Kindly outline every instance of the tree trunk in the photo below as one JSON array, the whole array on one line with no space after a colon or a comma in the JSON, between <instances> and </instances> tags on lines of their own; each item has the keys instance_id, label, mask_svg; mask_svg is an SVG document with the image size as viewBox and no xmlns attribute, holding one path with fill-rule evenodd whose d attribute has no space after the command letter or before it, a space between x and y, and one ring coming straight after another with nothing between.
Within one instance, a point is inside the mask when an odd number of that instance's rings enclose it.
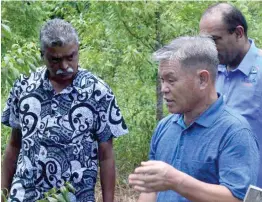
<instances>
[{"instance_id":1,"label":"tree trunk","mask_svg":"<svg viewBox=\"0 0 262 202\"><path fill-rule=\"evenodd\" d=\"M161 91L161 83L158 72L157 74L156 85L156 102L157 100L156 109L156 120L159 121L163 118L163 95ZM156 27L156 39L155 50L157 50L161 47L160 32L160 13L158 10L156 13L155 11L156 21L155 25Z\"/></svg>"}]
</instances>

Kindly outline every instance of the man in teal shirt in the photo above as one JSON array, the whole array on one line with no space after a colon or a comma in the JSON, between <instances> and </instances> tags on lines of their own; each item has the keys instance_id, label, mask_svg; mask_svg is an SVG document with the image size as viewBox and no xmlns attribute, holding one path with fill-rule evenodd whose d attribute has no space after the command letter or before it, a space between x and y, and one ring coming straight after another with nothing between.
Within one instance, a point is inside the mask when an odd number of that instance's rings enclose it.
<instances>
[{"instance_id":1,"label":"man in teal shirt","mask_svg":"<svg viewBox=\"0 0 262 202\"><path fill-rule=\"evenodd\" d=\"M216 86L217 91L222 94L225 103L246 118L256 136L257 136L260 148L260 159L262 156L262 135L260 131L262 128L262 50L256 47L254 41L248 38L247 33L248 27L244 16L238 9L231 5L226 3L219 3L209 7L209 8L204 12L200 21L200 33L211 35L216 44L220 64L218 67L218 72ZM262 163L260 160L260 166L257 186L262 187Z\"/></svg>"}]
</instances>

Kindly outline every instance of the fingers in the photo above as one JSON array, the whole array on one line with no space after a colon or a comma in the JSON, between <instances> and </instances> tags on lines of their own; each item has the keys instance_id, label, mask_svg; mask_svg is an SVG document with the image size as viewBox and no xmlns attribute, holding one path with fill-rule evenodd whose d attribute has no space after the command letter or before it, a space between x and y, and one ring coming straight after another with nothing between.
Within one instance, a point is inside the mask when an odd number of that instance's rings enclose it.
<instances>
[{"instance_id":1,"label":"fingers","mask_svg":"<svg viewBox=\"0 0 262 202\"><path fill-rule=\"evenodd\" d=\"M130 176L129 174L129 178L128 181L129 179L129 184L133 186L136 185L144 185L145 183L145 182L141 180L139 175L135 174L131 174Z\"/></svg>"},{"instance_id":2,"label":"fingers","mask_svg":"<svg viewBox=\"0 0 262 202\"><path fill-rule=\"evenodd\" d=\"M153 192L153 190L149 182L146 182L145 177L146 179L146 177L142 175L132 174L129 177L129 183L135 190L140 192L144 192L148 193L149 192Z\"/></svg>"},{"instance_id":3,"label":"fingers","mask_svg":"<svg viewBox=\"0 0 262 202\"><path fill-rule=\"evenodd\" d=\"M129 175L129 182L131 183L140 181L139 182L143 181L141 182L144 182L139 184L139 185L151 182L155 182L156 180L154 175L140 174L133 174Z\"/></svg>"},{"instance_id":4,"label":"fingers","mask_svg":"<svg viewBox=\"0 0 262 202\"><path fill-rule=\"evenodd\" d=\"M140 173L141 174L152 174L156 173L159 169L159 166L158 166L160 162L158 161L149 161L145 162L141 162L141 166L137 168L136 168L134 172L138 174Z\"/></svg>"},{"instance_id":5,"label":"fingers","mask_svg":"<svg viewBox=\"0 0 262 202\"><path fill-rule=\"evenodd\" d=\"M145 161L141 162L142 167L143 166L147 166L154 165L160 161L150 160L149 161Z\"/></svg>"},{"instance_id":6,"label":"fingers","mask_svg":"<svg viewBox=\"0 0 262 202\"><path fill-rule=\"evenodd\" d=\"M145 192L154 192L159 191L163 189L161 182L153 181L148 182L137 180L129 180L129 184L133 186L133 187L136 191Z\"/></svg>"},{"instance_id":7,"label":"fingers","mask_svg":"<svg viewBox=\"0 0 262 202\"><path fill-rule=\"evenodd\" d=\"M148 187L138 186L139 185L135 186L134 187L134 188L136 191L148 193L155 192L154 190Z\"/></svg>"}]
</instances>

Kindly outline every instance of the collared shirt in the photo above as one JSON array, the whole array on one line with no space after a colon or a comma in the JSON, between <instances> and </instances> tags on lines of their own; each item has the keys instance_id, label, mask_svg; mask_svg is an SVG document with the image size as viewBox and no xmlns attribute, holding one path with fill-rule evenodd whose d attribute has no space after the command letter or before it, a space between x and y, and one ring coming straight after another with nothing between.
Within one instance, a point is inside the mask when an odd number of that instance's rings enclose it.
<instances>
[{"instance_id":1,"label":"collared shirt","mask_svg":"<svg viewBox=\"0 0 262 202\"><path fill-rule=\"evenodd\" d=\"M238 115L224 104L222 95L218 100L214 103L190 125L186 127L181 118L182 115L170 115L160 121L151 140L150 159L163 161L171 165L175 168L201 181L212 184L219 184L228 188L236 198L243 199L248 188L249 184L256 184L259 162L258 145L255 137L251 131L248 123L243 117ZM176 202L189 201L174 191L170 191L158 192L157 197L157 202Z\"/></svg>"},{"instance_id":2,"label":"collared shirt","mask_svg":"<svg viewBox=\"0 0 262 202\"><path fill-rule=\"evenodd\" d=\"M98 165L98 144L107 141L113 137L117 137L124 134L128 131L115 98L110 88L101 80L86 70L79 69L71 85L59 93L55 92L50 81L47 77L47 69L44 67L39 69L28 77L22 76L15 83L11 91L5 108L2 117L2 123L11 127L21 129L22 135L22 144L18 159L16 171L12 183L10 194L9 201L19 201L30 202L35 201L43 197L43 193L54 187L60 187L68 180L76 189L76 200L79 202L91 202L95 201L94 194L94 189L96 181Z\"/></svg>"},{"instance_id":3,"label":"collared shirt","mask_svg":"<svg viewBox=\"0 0 262 202\"><path fill-rule=\"evenodd\" d=\"M223 95L226 104L235 110L247 119L255 135L257 135L260 148L260 155L262 158L262 133L260 132L262 129L262 50L256 47L254 41L250 40L251 45L249 50L242 61L236 69L231 71L227 71L226 67L221 65L218 68L218 75L217 79L216 86L217 91ZM260 169L257 186L262 187L262 160L260 165Z\"/></svg>"}]
</instances>

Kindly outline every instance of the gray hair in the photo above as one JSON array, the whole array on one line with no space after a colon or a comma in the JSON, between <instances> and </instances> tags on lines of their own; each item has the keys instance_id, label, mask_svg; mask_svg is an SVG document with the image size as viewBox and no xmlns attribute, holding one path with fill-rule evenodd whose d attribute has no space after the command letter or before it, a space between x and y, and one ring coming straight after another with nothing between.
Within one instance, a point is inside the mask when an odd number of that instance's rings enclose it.
<instances>
[{"instance_id":1,"label":"gray hair","mask_svg":"<svg viewBox=\"0 0 262 202\"><path fill-rule=\"evenodd\" d=\"M219 63L218 57L218 53L214 42L210 36L185 36L177 38L167 45L157 51L153 55L153 59L157 61L166 60L177 60L183 67L199 69L201 68L205 69L210 72L212 77L213 81L215 81L217 73L217 67ZM198 65L200 64L205 64L204 66Z\"/></svg>"},{"instance_id":2,"label":"gray hair","mask_svg":"<svg viewBox=\"0 0 262 202\"><path fill-rule=\"evenodd\" d=\"M79 44L78 35L76 31L71 24L61 19L55 18L57 19L53 19L46 22L41 29L40 34L40 40L41 52L43 53L46 48L50 47L67 45L73 43Z\"/></svg>"}]
</instances>

